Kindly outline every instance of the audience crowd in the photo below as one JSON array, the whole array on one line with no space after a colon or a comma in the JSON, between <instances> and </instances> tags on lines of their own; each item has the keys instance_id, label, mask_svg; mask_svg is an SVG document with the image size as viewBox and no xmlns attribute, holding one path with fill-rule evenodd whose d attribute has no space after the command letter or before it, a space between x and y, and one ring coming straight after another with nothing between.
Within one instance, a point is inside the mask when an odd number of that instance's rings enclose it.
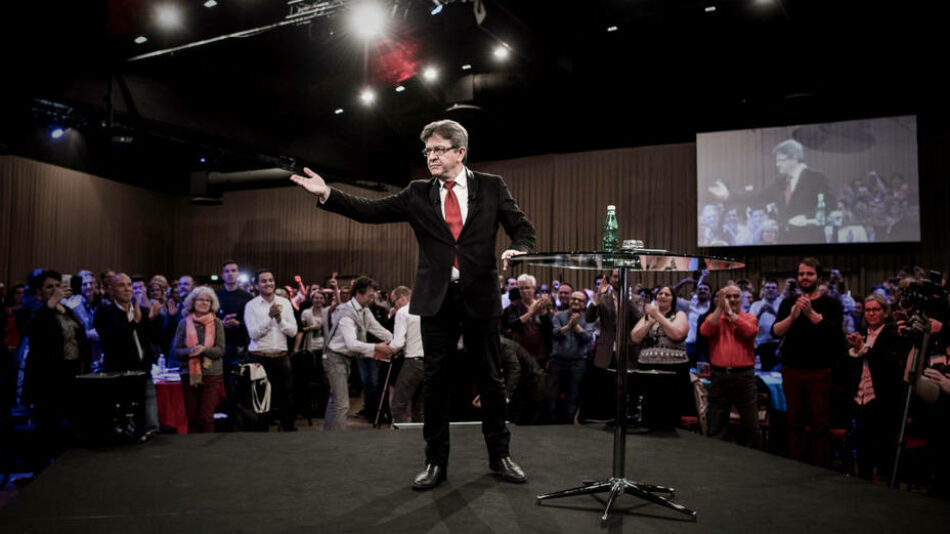
<instances>
[{"instance_id":1,"label":"audience crowd","mask_svg":"<svg viewBox=\"0 0 950 534\"><path fill-rule=\"evenodd\" d=\"M629 426L658 431L686 425L716 439L732 440L826 467L834 466L868 479L889 479L904 422L904 435L926 440L925 485L945 497L950 483L946 450L950 443L950 391L948 303L920 268L904 269L863 296L852 295L838 270L825 271L816 259L806 258L787 269L795 275L783 280L765 278L757 286L743 279L712 288L704 273L652 288L636 283L627 296L630 331L618 333L619 276L616 271L597 277L589 289L554 281L542 285L530 274L500 279L503 370L509 420L517 424L613 422L617 344L628 343L630 382L626 416ZM74 439L82 403L76 377L93 373L131 373L143 378L141 440L161 430L154 379L168 379L167 370L177 369L190 433L253 428L294 431L297 417L323 411L325 430L346 430L350 395L364 395L362 417L395 425L422 421L423 355L419 317L409 313L412 289L402 285L384 292L372 278L332 276L318 284L277 282L274 272L262 269L246 282L236 261L226 261L214 282L185 275L174 280L106 270L97 275L85 269L70 277L46 268L32 271L25 282L0 291L4 347L0 348L0 403L5 424L17 408L30 414L46 458L53 459ZM480 401L462 357L453 377L453 419L477 419ZM881 188L853 184L841 204L854 213L899 197L900 187ZM246 406L254 364L265 371L270 387L269 404ZM924 332L929 334L920 365L913 367L915 350ZM263 412L264 425L247 425L243 413ZM780 379L784 407L765 381ZM762 236L760 225L745 231L753 243Z\"/></svg>"}]
</instances>

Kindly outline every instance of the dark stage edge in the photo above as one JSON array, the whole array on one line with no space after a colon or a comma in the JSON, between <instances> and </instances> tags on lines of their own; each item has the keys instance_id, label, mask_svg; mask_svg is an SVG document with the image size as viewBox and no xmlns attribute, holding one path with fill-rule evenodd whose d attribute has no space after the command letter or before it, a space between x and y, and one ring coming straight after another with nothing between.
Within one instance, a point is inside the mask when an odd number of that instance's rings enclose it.
<instances>
[{"instance_id":1,"label":"dark stage edge","mask_svg":"<svg viewBox=\"0 0 950 534\"><path fill-rule=\"evenodd\" d=\"M453 427L453 449L448 481L434 491L420 493L410 490L410 480L423 465L421 429L369 431L159 436L148 443L103 451L71 450L0 512L0 533L19 533L302 533L535 533L621 532L770 533L913 533L950 531L950 506L947 502L888 488L689 433L628 436L628 479L675 487L677 501L699 512L696 523L670 510L626 496L619 497L612 517L602 525L603 496L582 496L536 503L535 495L578 485L583 480L610 476L612 435L600 428L571 426L512 427L514 458L523 465L530 479L524 486L500 482L489 471L479 426Z\"/></svg>"}]
</instances>

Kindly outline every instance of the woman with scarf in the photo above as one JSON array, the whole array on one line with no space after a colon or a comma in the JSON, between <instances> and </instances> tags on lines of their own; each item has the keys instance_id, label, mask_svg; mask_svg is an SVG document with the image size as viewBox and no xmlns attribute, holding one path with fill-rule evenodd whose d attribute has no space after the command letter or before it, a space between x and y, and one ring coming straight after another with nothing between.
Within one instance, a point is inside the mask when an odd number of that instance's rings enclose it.
<instances>
[{"instance_id":1,"label":"woman with scarf","mask_svg":"<svg viewBox=\"0 0 950 534\"><path fill-rule=\"evenodd\" d=\"M173 341L174 352L180 361L182 388L189 425L189 432L214 432L214 411L224 393L222 357L225 349L225 339L223 323L216 316L219 306L217 296L212 289L203 286L194 289L186 298L183 305L186 315L179 323Z\"/></svg>"}]
</instances>

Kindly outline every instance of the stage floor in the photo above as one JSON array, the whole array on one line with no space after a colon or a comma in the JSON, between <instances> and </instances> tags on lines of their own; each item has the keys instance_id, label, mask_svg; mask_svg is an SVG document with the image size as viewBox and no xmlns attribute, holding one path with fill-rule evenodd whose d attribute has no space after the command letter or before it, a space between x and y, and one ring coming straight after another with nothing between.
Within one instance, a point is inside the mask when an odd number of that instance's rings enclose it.
<instances>
[{"instance_id":1,"label":"stage floor","mask_svg":"<svg viewBox=\"0 0 950 534\"><path fill-rule=\"evenodd\" d=\"M453 427L449 480L432 492L412 492L409 481L424 465L421 429L340 432L236 433L205 435L162 435L144 444L102 451L70 450L0 512L0 533L256 533L475 533L682 532L711 533L762 532L946 533L950 527L950 506L947 502L888 488L685 432L627 437L627 475L629 479L676 487L676 501L698 512L696 524L673 511L626 496L619 497L611 520L601 525L604 497L582 496L536 503L535 495L579 485L581 481L610 477L612 434L597 426L511 427L513 457L525 468L530 480L522 486L499 482L489 470L479 426Z\"/></svg>"}]
</instances>

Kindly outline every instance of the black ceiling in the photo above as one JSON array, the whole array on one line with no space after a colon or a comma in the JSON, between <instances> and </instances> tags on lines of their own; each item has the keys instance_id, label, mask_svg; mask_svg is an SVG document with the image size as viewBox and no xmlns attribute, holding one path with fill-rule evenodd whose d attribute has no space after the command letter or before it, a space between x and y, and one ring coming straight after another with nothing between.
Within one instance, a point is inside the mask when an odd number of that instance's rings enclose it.
<instances>
[{"instance_id":1,"label":"black ceiling","mask_svg":"<svg viewBox=\"0 0 950 534\"><path fill-rule=\"evenodd\" d=\"M3 150L175 194L188 193L189 173L199 170L225 171L310 165L332 178L404 184L420 162L418 132L425 123L444 117L460 119L471 131L471 161L692 140L701 131L912 113L926 115L942 109L946 46L943 2L755 1L616 0L485 2L486 19L480 27L474 15L475 2L451 1L438 16L429 15L433 0L380 0L392 15L388 37L366 48L346 30L346 13L356 2L327 0L327 13L302 24L281 26L291 9L286 0L222 0L210 10L198 0L180 1L186 21L178 33L161 34L150 19L156 2L126 1L4 6L4 81L0 138ZM259 32L131 61L132 57L253 29ZM356 94L365 84L374 87L379 97L373 107L361 107ZM494 61L490 51L500 39L514 51L507 64ZM72 134L54 142L46 131L54 121L73 127ZM438 82L424 83L418 70L431 63L441 68ZM144 45L132 43L138 34L150 37ZM399 82L407 88L401 94L392 90Z\"/></svg>"}]
</instances>

